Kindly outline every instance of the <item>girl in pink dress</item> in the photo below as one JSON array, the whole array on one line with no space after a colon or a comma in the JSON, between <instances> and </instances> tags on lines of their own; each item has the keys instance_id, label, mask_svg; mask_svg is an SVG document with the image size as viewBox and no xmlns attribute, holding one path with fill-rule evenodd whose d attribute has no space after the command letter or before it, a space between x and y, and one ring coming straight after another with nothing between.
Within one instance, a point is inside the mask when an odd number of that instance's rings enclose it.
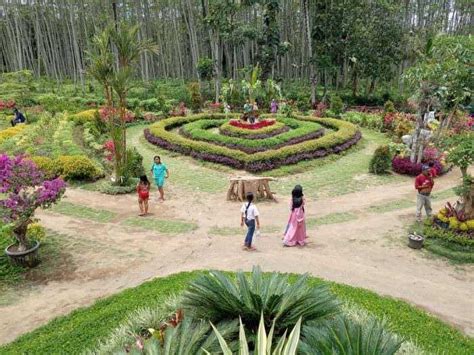
<instances>
[{"instance_id":1,"label":"girl in pink dress","mask_svg":"<svg viewBox=\"0 0 474 355\"><path fill-rule=\"evenodd\" d=\"M302 187L300 185L296 185L292 192L291 211L288 223L283 242L284 246L288 246L305 245L306 238L305 211L304 207L305 203Z\"/></svg>"}]
</instances>

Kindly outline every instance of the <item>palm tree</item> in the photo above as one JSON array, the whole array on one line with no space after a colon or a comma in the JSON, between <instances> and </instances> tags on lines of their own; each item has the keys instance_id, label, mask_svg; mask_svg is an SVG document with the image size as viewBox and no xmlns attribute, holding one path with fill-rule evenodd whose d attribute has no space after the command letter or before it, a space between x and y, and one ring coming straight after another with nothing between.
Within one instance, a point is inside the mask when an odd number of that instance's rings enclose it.
<instances>
[{"instance_id":1,"label":"palm tree","mask_svg":"<svg viewBox=\"0 0 474 355\"><path fill-rule=\"evenodd\" d=\"M129 89L130 89L135 67L141 54L147 51L157 54L157 46L148 40L138 40L138 33L139 29L138 25L132 26L126 23L121 23L116 26L109 26L101 33L95 36L93 41L94 49L90 56L90 65L89 69L92 75L103 85L107 104L110 108L118 108L119 118L113 114L109 119L111 137L114 143L115 161L115 171L116 183L121 185L128 183L126 144L126 100ZM118 102L114 104L113 95L113 91L118 96Z\"/></svg>"}]
</instances>

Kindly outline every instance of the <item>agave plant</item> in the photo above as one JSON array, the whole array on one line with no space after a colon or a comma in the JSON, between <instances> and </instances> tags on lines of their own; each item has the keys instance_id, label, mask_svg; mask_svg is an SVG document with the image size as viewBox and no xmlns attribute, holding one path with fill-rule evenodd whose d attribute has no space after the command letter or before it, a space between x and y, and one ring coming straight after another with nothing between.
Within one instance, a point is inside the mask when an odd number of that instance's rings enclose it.
<instances>
[{"instance_id":1,"label":"agave plant","mask_svg":"<svg viewBox=\"0 0 474 355\"><path fill-rule=\"evenodd\" d=\"M403 341L395 335L387 331L384 323L372 317L367 319L364 323L358 323L345 316L338 315L333 319L317 324L309 324L303 328L303 337L299 349L301 354L310 355L327 355L340 354L363 355L367 354L388 355L393 355L398 351Z\"/></svg>"},{"instance_id":2,"label":"agave plant","mask_svg":"<svg viewBox=\"0 0 474 355\"><path fill-rule=\"evenodd\" d=\"M262 313L260 320L255 343L255 348L254 355L292 355L296 354L300 336L301 318L297 321L287 340L285 331L284 335L280 338L275 348L272 351L273 345L273 339L275 324L274 322L267 337ZM239 355L249 355L250 353L245 331L242 321L240 318L239 339ZM216 328L212 325L213 330L217 337L222 351L224 355L232 355L233 353L230 346L229 346L224 338ZM206 351L206 354L211 354L210 352Z\"/></svg>"},{"instance_id":3,"label":"agave plant","mask_svg":"<svg viewBox=\"0 0 474 355\"><path fill-rule=\"evenodd\" d=\"M248 277L242 272L237 273L234 280L220 272L211 272L200 277L192 283L182 297L182 306L186 313L197 319L206 319L214 323L222 321L241 318L244 325L248 330L257 331L261 314L267 327L275 323L275 333L280 336L286 328L293 327L301 317L303 323L313 320L321 319L339 312L339 302L326 286L322 285L314 287L307 284L307 275L300 276L294 283L289 283L287 276L276 273L267 276L263 275L259 268L254 268L252 274Z\"/></svg>"}]
</instances>

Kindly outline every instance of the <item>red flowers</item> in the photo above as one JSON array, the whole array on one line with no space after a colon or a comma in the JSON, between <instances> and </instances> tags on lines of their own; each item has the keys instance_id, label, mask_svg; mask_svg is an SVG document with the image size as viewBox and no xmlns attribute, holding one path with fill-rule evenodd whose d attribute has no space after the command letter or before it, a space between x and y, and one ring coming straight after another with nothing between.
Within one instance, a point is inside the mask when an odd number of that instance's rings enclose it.
<instances>
[{"instance_id":1,"label":"red flowers","mask_svg":"<svg viewBox=\"0 0 474 355\"><path fill-rule=\"evenodd\" d=\"M0 100L0 110L7 109L11 109L15 107L16 106L16 102L13 100L8 100L6 101Z\"/></svg>"},{"instance_id":2,"label":"red flowers","mask_svg":"<svg viewBox=\"0 0 474 355\"><path fill-rule=\"evenodd\" d=\"M255 130L253 129L258 129L269 126L273 125L276 121L274 120L264 120L253 124L247 123L237 120L230 120L229 124L235 127Z\"/></svg>"},{"instance_id":3,"label":"red flowers","mask_svg":"<svg viewBox=\"0 0 474 355\"><path fill-rule=\"evenodd\" d=\"M118 108L110 107L105 106L99 109L99 114L101 118L104 122L106 122L115 117L119 117L120 113ZM125 122L129 123L134 121L135 117L134 113L128 110L126 110L124 120L125 118Z\"/></svg>"}]
</instances>

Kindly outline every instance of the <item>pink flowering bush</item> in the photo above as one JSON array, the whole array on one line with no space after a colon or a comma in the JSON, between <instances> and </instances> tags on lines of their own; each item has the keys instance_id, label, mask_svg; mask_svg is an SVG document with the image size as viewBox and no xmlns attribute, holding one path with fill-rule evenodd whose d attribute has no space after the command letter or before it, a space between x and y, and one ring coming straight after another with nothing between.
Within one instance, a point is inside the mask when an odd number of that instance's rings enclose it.
<instances>
[{"instance_id":1,"label":"pink flowering bush","mask_svg":"<svg viewBox=\"0 0 474 355\"><path fill-rule=\"evenodd\" d=\"M115 146L113 140L108 140L104 143L103 147L105 151L105 156L108 161L112 161L114 157L115 153Z\"/></svg>"},{"instance_id":2,"label":"pink flowering bush","mask_svg":"<svg viewBox=\"0 0 474 355\"><path fill-rule=\"evenodd\" d=\"M99 115L102 121L107 122L114 118L119 118L120 114L119 109L117 108L104 106L99 109ZM124 118L126 123L130 123L134 121L135 119L135 114L132 112L126 109L125 114L125 118Z\"/></svg>"},{"instance_id":3,"label":"pink flowering bush","mask_svg":"<svg viewBox=\"0 0 474 355\"><path fill-rule=\"evenodd\" d=\"M30 245L26 235L28 225L33 222L34 213L37 208L49 208L51 205L59 200L65 191L65 183L62 179L58 178L50 180L45 180L43 174L32 161L27 160L20 156L10 158L7 154L2 154L0 157L0 194L2 194L2 199L0 199L0 216L4 223L13 225L13 233L19 244L18 250L23 251L28 249Z\"/></svg>"}]
</instances>

